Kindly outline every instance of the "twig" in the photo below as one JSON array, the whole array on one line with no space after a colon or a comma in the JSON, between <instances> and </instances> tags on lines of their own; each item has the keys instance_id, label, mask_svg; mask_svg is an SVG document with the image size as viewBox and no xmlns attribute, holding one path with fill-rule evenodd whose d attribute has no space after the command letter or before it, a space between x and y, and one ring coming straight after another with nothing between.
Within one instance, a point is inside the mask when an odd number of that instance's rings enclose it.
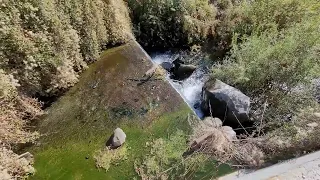
<instances>
[{"instance_id":1,"label":"twig","mask_svg":"<svg viewBox=\"0 0 320 180\"><path fill-rule=\"evenodd\" d=\"M226 119L228 107L228 103L227 102L226 107L224 116L223 123L224 123Z\"/></svg>"},{"instance_id":2,"label":"twig","mask_svg":"<svg viewBox=\"0 0 320 180\"><path fill-rule=\"evenodd\" d=\"M256 127L247 127L245 128L244 129L254 129ZM238 130L243 129L244 128L236 128L235 128L232 130Z\"/></svg>"},{"instance_id":3,"label":"twig","mask_svg":"<svg viewBox=\"0 0 320 180\"><path fill-rule=\"evenodd\" d=\"M213 118L211 106L211 101L209 99L209 104L210 116Z\"/></svg>"},{"instance_id":4,"label":"twig","mask_svg":"<svg viewBox=\"0 0 320 180\"><path fill-rule=\"evenodd\" d=\"M232 112L233 114L240 125L246 133L249 137L249 134L244 127L240 122L233 111Z\"/></svg>"},{"instance_id":5,"label":"twig","mask_svg":"<svg viewBox=\"0 0 320 180\"><path fill-rule=\"evenodd\" d=\"M262 127L262 123L266 109L267 105L267 99L266 102L264 104L264 108L262 116L260 120L260 122L258 136L260 136L261 131Z\"/></svg>"}]
</instances>

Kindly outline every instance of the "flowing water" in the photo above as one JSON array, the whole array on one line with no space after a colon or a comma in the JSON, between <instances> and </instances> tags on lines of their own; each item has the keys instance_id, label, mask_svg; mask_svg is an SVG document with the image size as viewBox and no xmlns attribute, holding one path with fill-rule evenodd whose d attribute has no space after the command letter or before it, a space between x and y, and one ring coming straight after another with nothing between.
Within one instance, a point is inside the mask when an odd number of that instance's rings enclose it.
<instances>
[{"instance_id":1,"label":"flowing water","mask_svg":"<svg viewBox=\"0 0 320 180\"><path fill-rule=\"evenodd\" d=\"M182 81L178 81L171 79L170 80L169 74L168 72L166 77L169 82L177 91L183 98L186 102L199 118L203 118L203 113L200 108L200 101L202 88L206 79L207 79L205 75L204 70L200 67L195 70L191 76L186 79ZM159 65L160 64L164 62L172 62L175 58L178 55L169 53L165 53L163 54L158 54L151 56L154 63Z\"/></svg>"}]
</instances>

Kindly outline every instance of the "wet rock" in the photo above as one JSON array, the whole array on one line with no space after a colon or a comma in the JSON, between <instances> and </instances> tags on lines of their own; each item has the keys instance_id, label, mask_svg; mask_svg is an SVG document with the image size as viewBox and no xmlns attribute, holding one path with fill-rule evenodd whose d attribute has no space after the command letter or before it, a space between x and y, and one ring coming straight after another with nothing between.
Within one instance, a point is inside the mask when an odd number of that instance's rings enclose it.
<instances>
[{"instance_id":1,"label":"wet rock","mask_svg":"<svg viewBox=\"0 0 320 180\"><path fill-rule=\"evenodd\" d=\"M320 118L320 113L314 113L314 116L318 118Z\"/></svg>"},{"instance_id":2,"label":"wet rock","mask_svg":"<svg viewBox=\"0 0 320 180\"><path fill-rule=\"evenodd\" d=\"M112 147L117 148L115 147L119 147L125 142L126 138L126 135L122 129L118 128L117 127L114 131L112 141Z\"/></svg>"},{"instance_id":3,"label":"wet rock","mask_svg":"<svg viewBox=\"0 0 320 180\"><path fill-rule=\"evenodd\" d=\"M172 70L172 75L170 77L175 80L183 80L191 76L194 71L196 70L197 66L192 65L188 65L180 64L179 66L175 66L173 72Z\"/></svg>"},{"instance_id":4,"label":"wet rock","mask_svg":"<svg viewBox=\"0 0 320 180\"><path fill-rule=\"evenodd\" d=\"M169 72L172 72L174 67L174 64L170 62L162 62L160 65L162 68Z\"/></svg>"},{"instance_id":5,"label":"wet rock","mask_svg":"<svg viewBox=\"0 0 320 180\"><path fill-rule=\"evenodd\" d=\"M237 89L233 87L226 84L219 80L211 80L206 82L202 90L201 103L201 108L205 114L205 115L210 116L217 117L221 119L225 119L226 124L234 124L238 125L239 123L243 123L250 120L248 116L250 108L250 98Z\"/></svg>"},{"instance_id":6,"label":"wet rock","mask_svg":"<svg viewBox=\"0 0 320 180\"><path fill-rule=\"evenodd\" d=\"M168 72L170 73L170 78L176 80L183 80L187 78L192 75L192 73L196 70L197 66L192 65L188 65L184 64L184 62L178 58L171 63L172 62L164 62L159 65Z\"/></svg>"}]
</instances>

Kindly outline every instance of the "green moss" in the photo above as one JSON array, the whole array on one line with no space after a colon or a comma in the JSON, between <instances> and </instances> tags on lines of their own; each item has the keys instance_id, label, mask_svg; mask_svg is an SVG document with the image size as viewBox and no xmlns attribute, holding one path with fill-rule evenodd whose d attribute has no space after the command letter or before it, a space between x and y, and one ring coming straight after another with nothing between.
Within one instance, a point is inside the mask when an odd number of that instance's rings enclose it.
<instances>
[{"instance_id":1,"label":"green moss","mask_svg":"<svg viewBox=\"0 0 320 180\"><path fill-rule=\"evenodd\" d=\"M141 124L137 124L136 121L125 121L118 125L127 133L127 138L126 142L130 148L128 150L128 159L123 161L115 167L111 166L108 172L100 171L95 167L95 163L93 157L93 153L103 147L106 140L110 134L103 133L112 131L112 127L105 127L106 129L88 136L85 130L83 135L81 132L76 133L78 136L74 136L66 141L64 139L56 140L45 145L40 148L35 148L35 168L37 169L37 173L31 179L94 179L130 179L136 175L133 168L133 163L136 158L140 158L149 150L145 148L145 143L155 138L162 137L167 138L167 133L171 133L181 126L187 126L183 129L188 129L188 124L184 115L191 111L187 107L183 107L180 111L159 117L151 126L141 129ZM186 123L181 124L182 120ZM89 160L85 158L89 156ZM178 121L174 121L175 118Z\"/></svg>"}]
</instances>

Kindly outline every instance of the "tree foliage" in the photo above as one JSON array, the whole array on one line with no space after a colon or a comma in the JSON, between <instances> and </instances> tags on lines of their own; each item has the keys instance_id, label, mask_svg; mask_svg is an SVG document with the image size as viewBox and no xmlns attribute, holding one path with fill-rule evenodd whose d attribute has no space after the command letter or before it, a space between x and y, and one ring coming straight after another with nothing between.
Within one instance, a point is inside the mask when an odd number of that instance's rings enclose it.
<instances>
[{"instance_id":1,"label":"tree foliage","mask_svg":"<svg viewBox=\"0 0 320 180\"><path fill-rule=\"evenodd\" d=\"M96 59L101 51L106 45L111 44L123 43L132 38L130 21L126 5L121 1L110 0L106 1L98 0L93 1L77 0L54 1L48 0L43 1L35 0L25 0L21 1L5 0L1 2L0 49L0 68L18 80L24 92L31 95L39 94L43 96L52 95L73 85L78 81L78 74L82 69L86 68L87 64Z\"/></svg>"},{"instance_id":2,"label":"tree foliage","mask_svg":"<svg viewBox=\"0 0 320 180\"><path fill-rule=\"evenodd\" d=\"M164 48L188 46L190 44L204 41L207 37L214 34L216 21L215 17L217 12L213 4L206 0L145 0L141 1L133 0L127 0L129 6L131 10L131 15L135 33L138 41L146 48Z\"/></svg>"}]
</instances>

